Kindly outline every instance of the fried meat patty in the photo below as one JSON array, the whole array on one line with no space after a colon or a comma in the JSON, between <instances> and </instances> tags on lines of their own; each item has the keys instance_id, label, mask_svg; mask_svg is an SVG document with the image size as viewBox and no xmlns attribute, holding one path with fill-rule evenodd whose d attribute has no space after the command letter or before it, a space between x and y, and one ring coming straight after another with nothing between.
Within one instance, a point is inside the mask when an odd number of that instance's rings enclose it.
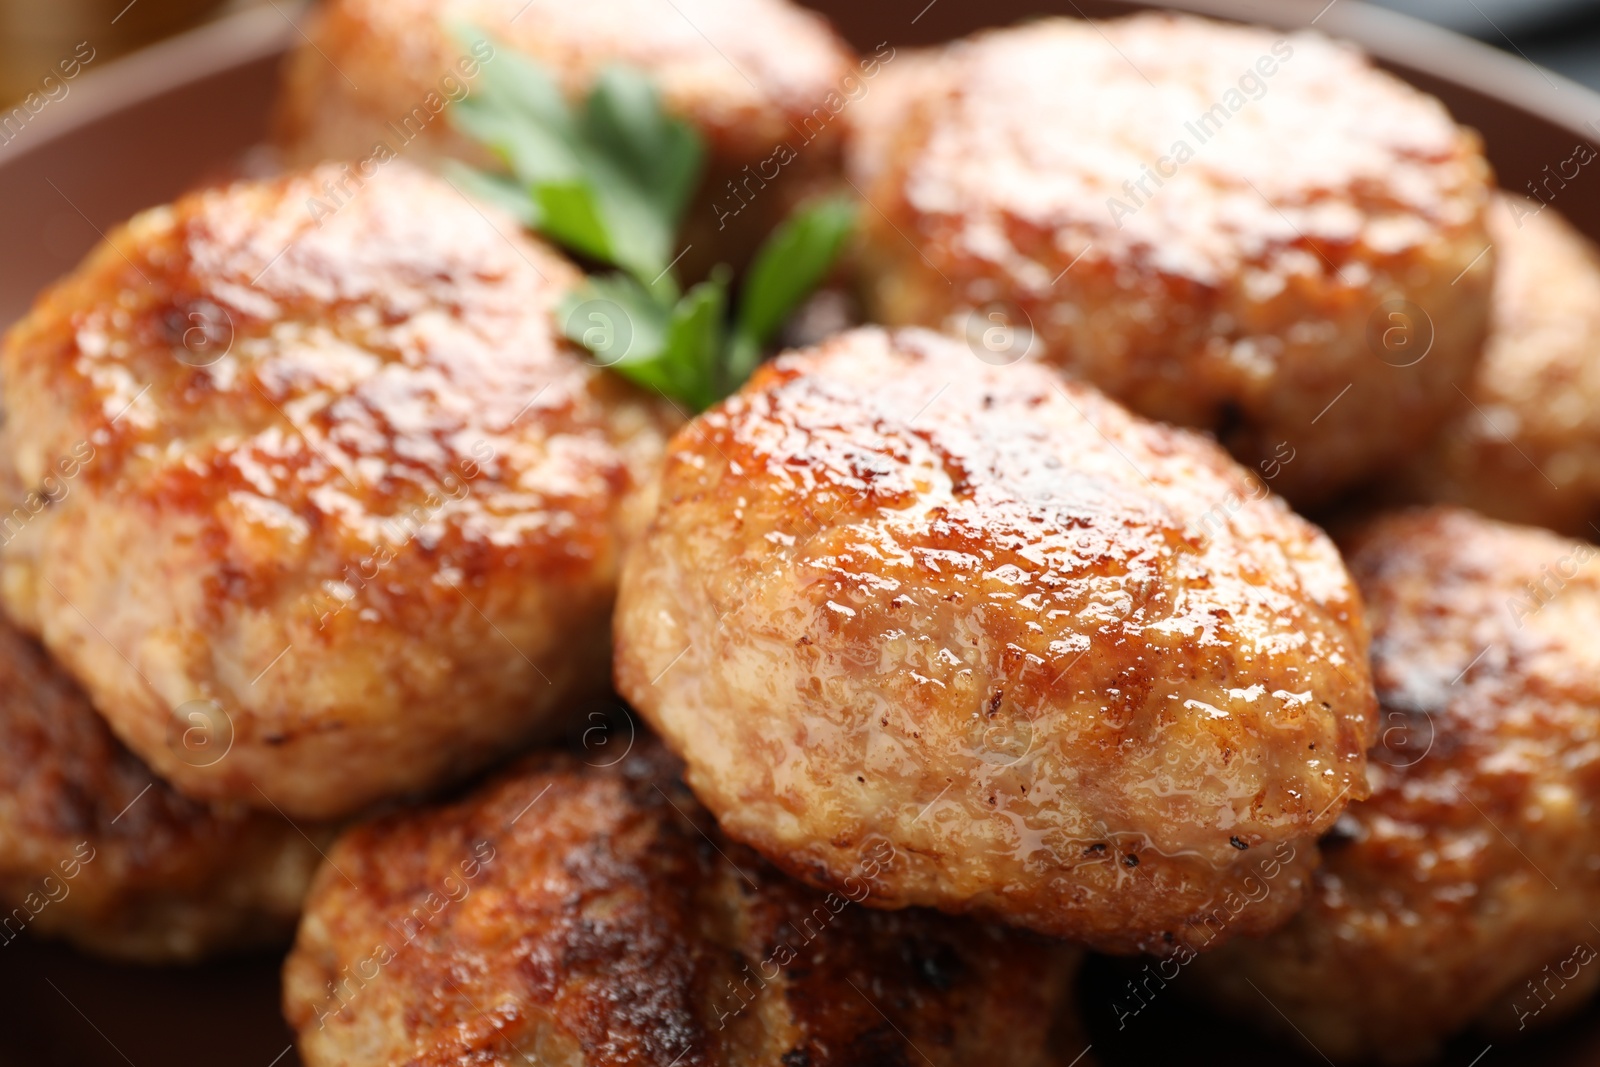
<instances>
[{"instance_id":1,"label":"fried meat patty","mask_svg":"<svg viewBox=\"0 0 1600 1067\"><path fill-rule=\"evenodd\" d=\"M1463 384L1458 411L1411 473L1415 495L1427 500L1460 504L1501 520L1537 525L1592 539L1600 534L1591 524L1600 518L1600 250L1554 210L1504 193L1490 215L1490 233L1499 256L1491 309L1491 330L1482 361L1470 383Z\"/></svg>"},{"instance_id":2,"label":"fried meat patty","mask_svg":"<svg viewBox=\"0 0 1600 1067\"><path fill-rule=\"evenodd\" d=\"M1491 1032L1518 1032L1583 1007L1600 976L1592 919L1600 905L1600 645L1600 549L1534 529L1504 525L1463 510L1440 508L1384 516L1349 540L1349 564L1367 600L1373 635L1373 665L1381 703L1380 742L1371 755L1372 796L1350 807L1321 846L1324 858L1305 909L1280 931L1262 940L1241 939L1196 963L1204 977L1194 985L1234 1011L1294 1036L1282 1019L1337 1060L1426 1060L1446 1037L1474 1023ZM1263 993L1282 1014L1264 1010Z\"/></svg>"},{"instance_id":3,"label":"fried meat patty","mask_svg":"<svg viewBox=\"0 0 1600 1067\"><path fill-rule=\"evenodd\" d=\"M1042 357L1081 375L1143 415L1214 431L1243 463L1274 475L1273 488L1299 503L1316 503L1404 458L1445 417L1478 356L1485 331L1494 254L1484 228L1492 178L1476 135L1457 126L1438 102L1377 69L1359 52L1309 32L1286 36L1179 15L1149 14L1100 23L1052 19L986 32L889 68L883 80L911 79L911 92L882 85L855 112L847 169L874 209L863 212L862 275L874 321L943 327L964 335L993 362Z\"/></svg>"},{"instance_id":4,"label":"fried meat patty","mask_svg":"<svg viewBox=\"0 0 1600 1067\"><path fill-rule=\"evenodd\" d=\"M545 728L574 690L604 688L609 654L608 625L622 545L648 515L671 415L561 338L552 310L580 276L566 261L438 180L396 161L370 175L333 208L324 199L343 174L334 167L196 193L118 227L77 271L44 293L0 351L8 476L24 495L4 521L3 586L7 607L79 681L125 743L182 792L323 819L469 772Z\"/></svg>"},{"instance_id":5,"label":"fried meat patty","mask_svg":"<svg viewBox=\"0 0 1600 1067\"><path fill-rule=\"evenodd\" d=\"M751 853L725 840L677 779L675 762L643 734L628 756L585 763L563 754L540 754L456 804L384 818L345 835L317 879L295 949L285 966L285 1005L307 1067L540 1063L560 1067L712 1067L909 1067L913 1064L1062 1067L1084 1051L1067 1000L1077 950L926 911L875 912L859 906L859 892L822 894L787 880ZM886 848L869 862L892 867L901 860Z\"/></svg>"},{"instance_id":6,"label":"fried meat patty","mask_svg":"<svg viewBox=\"0 0 1600 1067\"><path fill-rule=\"evenodd\" d=\"M728 832L794 875L837 892L875 842L888 841L907 861L871 881L870 903L979 913L1118 952L1214 941L1215 909L1270 863L1276 891L1226 924L1226 935L1272 928L1292 911L1318 835L1363 786L1374 708L1359 599L1332 544L1205 438L1136 418L1092 389L1039 364L989 367L956 341L928 331L862 329L768 364L735 396L686 427L672 443L657 516L625 564L615 629L617 687L687 762L687 781Z\"/></svg>"},{"instance_id":7,"label":"fried meat patty","mask_svg":"<svg viewBox=\"0 0 1600 1067\"><path fill-rule=\"evenodd\" d=\"M113 737L84 695L36 643L0 621L0 943L26 933L63 938L88 951L120 959L149 963L189 962L218 951L287 942L319 857L315 843L332 837L325 827L307 827L309 837L280 817L241 808L215 808L181 797Z\"/></svg>"}]
</instances>

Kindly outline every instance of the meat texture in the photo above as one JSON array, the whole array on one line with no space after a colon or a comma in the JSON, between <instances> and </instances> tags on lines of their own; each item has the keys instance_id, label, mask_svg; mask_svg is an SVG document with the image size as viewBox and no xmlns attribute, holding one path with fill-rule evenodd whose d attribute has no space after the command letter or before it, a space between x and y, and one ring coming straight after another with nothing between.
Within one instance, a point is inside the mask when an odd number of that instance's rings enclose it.
<instances>
[{"instance_id":1,"label":"meat texture","mask_svg":"<svg viewBox=\"0 0 1600 1067\"><path fill-rule=\"evenodd\" d=\"M1490 231L1499 257L1491 307L1491 331L1480 366L1458 396L1458 412L1411 469L1410 484L1415 499L1463 505L1500 520L1538 525L1591 539L1600 535L1593 523L1600 519L1600 251L1553 209L1504 194L1490 216Z\"/></svg>"},{"instance_id":2,"label":"meat texture","mask_svg":"<svg viewBox=\"0 0 1600 1067\"><path fill-rule=\"evenodd\" d=\"M914 1064L1063 1067L1086 1050L1067 999L1077 950L923 911L875 912L859 906L860 891L823 894L799 886L724 838L677 780L677 764L641 732L627 756L540 754L456 804L393 816L353 831L340 841L319 877L285 974L285 1007L307 1067L427 1067L527 1063L566 1067L910 1067ZM901 861L886 848L862 872Z\"/></svg>"},{"instance_id":3,"label":"meat texture","mask_svg":"<svg viewBox=\"0 0 1600 1067\"><path fill-rule=\"evenodd\" d=\"M8 610L76 677L125 743L182 792L315 818L340 816L386 796L428 788L481 766L522 740L548 730L574 692L605 687L609 654L607 631L622 547L649 515L666 436L678 419L562 339L554 312L580 275L560 257L437 179L393 162L331 209L324 198L333 167L200 192L118 227L77 271L45 293L0 351L8 479L22 495L4 522L3 589Z\"/></svg>"},{"instance_id":4,"label":"meat texture","mask_svg":"<svg viewBox=\"0 0 1600 1067\"><path fill-rule=\"evenodd\" d=\"M1168 951L1278 924L1296 907L1318 835L1360 794L1375 712L1359 600L1333 545L1206 439L1136 418L1095 391L1036 364L990 367L958 342L930 332L863 329L768 364L733 398L693 422L673 441L657 517L626 563L616 622L617 686L688 763L687 781L727 831L794 875L838 892L867 851L887 841L906 861L872 881L869 903L975 912L1115 951Z\"/></svg>"},{"instance_id":5,"label":"meat texture","mask_svg":"<svg viewBox=\"0 0 1600 1067\"><path fill-rule=\"evenodd\" d=\"M183 798L116 740L81 692L34 641L0 621L0 945L25 934L66 939L88 952L141 963L190 962L221 951L287 943L319 857L318 847L333 837L329 826L294 827L283 818L238 807L212 807Z\"/></svg>"},{"instance_id":6,"label":"meat texture","mask_svg":"<svg viewBox=\"0 0 1600 1067\"><path fill-rule=\"evenodd\" d=\"M1456 125L1440 103L1376 68L1359 52L1309 32L1289 36L1166 13L1098 23L1052 19L984 33L890 68L883 85L855 111L846 169L873 207L863 213L861 275L874 321L946 328L964 336L993 363L1041 357L1081 375L1143 415L1213 431L1241 462L1274 475L1273 488L1301 504L1318 504L1407 457L1446 416L1480 354L1495 256L1484 227L1492 180L1477 135Z\"/></svg>"},{"instance_id":7,"label":"meat texture","mask_svg":"<svg viewBox=\"0 0 1600 1067\"><path fill-rule=\"evenodd\" d=\"M1428 1059L1454 1033L1473 1024L1502 1041L1585 1006L1600 976L1593 917L1600 906L1600 655L1593 638L1600 626L1600 549L1530 528L1503 525L1462 510L1441 508L1383 516L1348 541L1350 566L1368 602L1373 634L1373 665L1381 703L1380 740L1371 757L1372 796L1351 806L1327 837L1307 907L1285 929L1260 941L1242 939L1196 962L1198 980L1188 985L1242 1016L1294 1037L1291 1026L1328 1056L1341 1061Z\"/></svg>"}]
</instances>

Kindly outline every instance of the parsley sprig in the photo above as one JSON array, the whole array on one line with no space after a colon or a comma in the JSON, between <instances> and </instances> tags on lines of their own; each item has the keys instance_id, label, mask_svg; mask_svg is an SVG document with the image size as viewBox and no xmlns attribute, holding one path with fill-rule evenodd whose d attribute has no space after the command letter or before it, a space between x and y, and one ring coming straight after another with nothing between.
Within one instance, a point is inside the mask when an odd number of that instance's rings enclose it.
<instances>
[{"instance_id":1,"label":"parsley sprig","mask_svg":"<svg viewBox=\"0 0 1600 1067\"><path fill-rule=\"evenodd\" d=\"M651 79L631 67L611 66L602 71L584 101L570 102L544 67L508 48L498 48L479 88L451 107L455 126L493 151L509 173L497 174L455 166L459 180L481 197L505 207L525 225L587 260L615 269L590 276L560 309L567 335L593 352L598 363L699 411L736 389L759 364L764 347L831 269L853 227L855 207L845 199L821 199L798 209L765 240L744 277L735 311L730 312L731 271L721 265L707 278L683 292L674 271L676 237L686 208L704 172L705 147L697 129L666 112ZM457 33L469 47L484 35L467 27Z\"/></svg>"}]
</instances>

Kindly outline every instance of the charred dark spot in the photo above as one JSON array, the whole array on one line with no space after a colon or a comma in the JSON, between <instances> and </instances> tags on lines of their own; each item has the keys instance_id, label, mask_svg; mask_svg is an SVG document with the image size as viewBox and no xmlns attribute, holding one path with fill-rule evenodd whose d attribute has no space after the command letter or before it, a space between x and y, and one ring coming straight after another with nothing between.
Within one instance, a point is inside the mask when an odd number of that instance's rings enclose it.
<instances>
[{"instance_id":1,"label":"charred dark spot","mask_svg":"<svg viewBox=\"0 0 1600 1067\"><path fill-rule=\"evenodd\" d=\"M856 1064L871 1064L877 1067L910 1067L910 1060L900 1033L887 1021L844 1038L839 1047L838 1059L833 1062Z\"/></svg>"},{"instance_id":2,"label":"charred dark spot","mask_svg":"<svg viewBox=\"0 0 1600 1067\"><path fill-rule=\"evenodd\" d=\"M1234 402L1225 402L1219 406L1215 426L1215 435L1217 440L1225 444L1229 443L1239 433L1245 422L1242 409Z\"/></svg>"},{"instance_id":3,"label":"charred dark spot","mask_svg":"<svg viewBox=\"0 0 1600 1067\"><path fill-rule=\"evenodd\" d=\"M996 715L1003 699L1003 689L997 689L991 694L987 708L987 713L990 718Z\"/></svg>"},{"instance_id":4,"label":"charred dark spot","mask_svg":"<svg viewBox=\"0 0 1600 1067\"><path fill-rule=\"evenodd\" d=\"M1249 849L1249 844L1235 834L1229 838L1230 844L1235 848L1242 851Z\"/></svg>"},{"instance_id":5,"label":"charred dark spot","mask_svg":"<svg viewBox=\"0 0 1600 1067\"><path fill-rule=\"evenodd\" d=\"M1123 859L1124 865L1130 869L1135 868L1139 865L1139 859L1137 855L1133 854L1126 854Z\"/></svg>"},{"instance_id":6,"label":"charred dark spot","mask_svg":"<svg viewBox=\"0 0 1600 1067\"><path fill-rule=\"evenodd\" d=\"M1084 849L1084 855L1104 855L1108 848L1107 844L1102 842L1093 844Z\"/></svg>"},{"instance_id":7,"label":"charred dark spot","mask_svg":"<svg viewBox=\"0 0 1600 1067\"><path fill-rule=\"evenodd\" d=\"M808 1052L799 1048L786 1051L779 1059L783 1067L811 1067L812 1061Z\"/></svg>"},{"instance_id":8,"label":"charred dark spot","mask_svg":"<svg viewBox=\"0 0 1600 1067\"><path fill-rule=\"evenodd\" d=\"M926 982L941 992L947 991L954 986L963 969L961 961L948 945L941 945L935 951L918 955L914 961L917 971Z\"/></svg>"},{"instance_id":9,"label":"charred dark spot","mask_svg":"<svg viewBox=\"0 0 1600 1067\"><path fill-rule=\"evenodd\" d=\"M1360 835L1359 825L1347 815L1343 815L1319 838L1319 847L1325 851L1332 851L1343 847L1357 840Z\"/></svg>"}]
</instances>

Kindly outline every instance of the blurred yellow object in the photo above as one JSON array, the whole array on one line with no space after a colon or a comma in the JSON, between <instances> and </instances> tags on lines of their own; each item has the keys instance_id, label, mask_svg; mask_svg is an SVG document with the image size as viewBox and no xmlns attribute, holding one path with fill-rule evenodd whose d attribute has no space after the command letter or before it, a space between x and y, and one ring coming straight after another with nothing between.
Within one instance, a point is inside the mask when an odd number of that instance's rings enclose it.
<instances>
[{"instance_id":1,"label":"blurred yellow object","mask_svg":"<svg viewBox=\"0 0 1600 1067\"><path fill-rule=\"evenodd\" d=\"M0 0L0 99L8 108L26 99L30 93L59 94L60 79L75 76L68 69L91 62L96 65L195 24L225 5L217 0Z\"/></svg>"}]
</instances>

